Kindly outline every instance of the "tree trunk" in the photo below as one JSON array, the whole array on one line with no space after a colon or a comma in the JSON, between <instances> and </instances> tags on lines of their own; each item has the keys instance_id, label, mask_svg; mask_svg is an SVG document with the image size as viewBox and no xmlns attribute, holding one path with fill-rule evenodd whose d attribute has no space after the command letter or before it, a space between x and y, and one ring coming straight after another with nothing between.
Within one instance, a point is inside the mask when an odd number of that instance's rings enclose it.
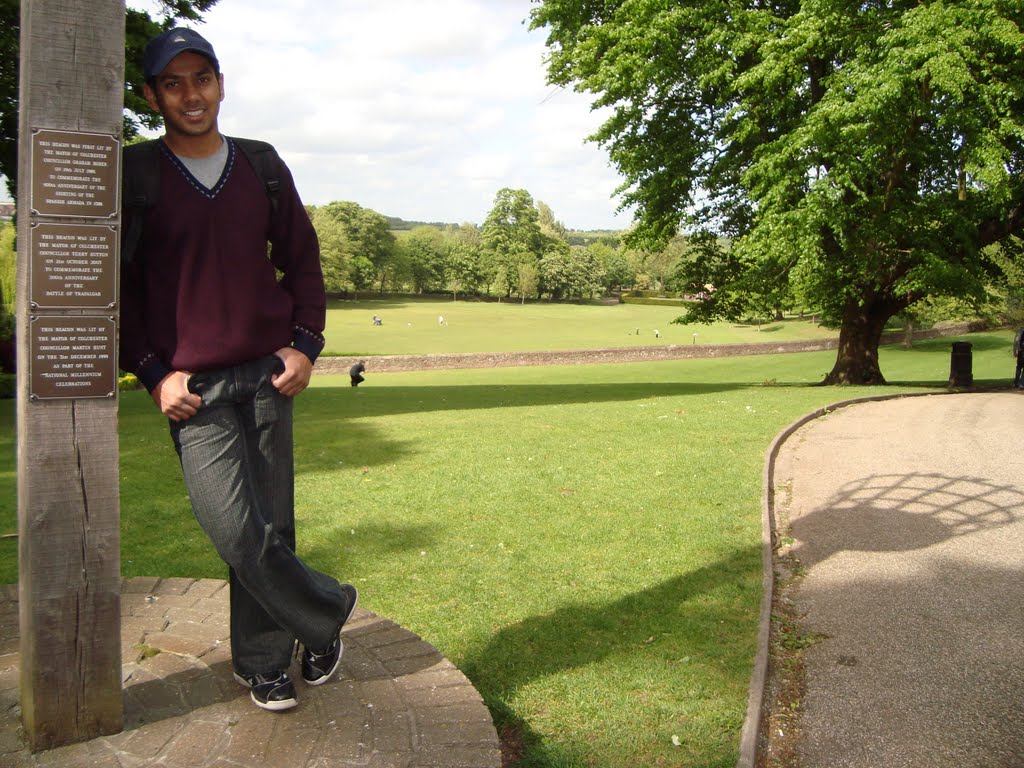
<instances>
[{"instance_id":1,"label":"tree trunk","mask_svg":"<svg viewBox=\"0 0 1024 768\"><path fill-rule=\"evenodd\" d=\"M821 383L827 385L881 385L886 383L879 366L878 349L885 324L895 311L878 303L859 306L855 301L849 301L845 310L840 330L837 358L832 370Z\"/></svg>"}]
</instances>

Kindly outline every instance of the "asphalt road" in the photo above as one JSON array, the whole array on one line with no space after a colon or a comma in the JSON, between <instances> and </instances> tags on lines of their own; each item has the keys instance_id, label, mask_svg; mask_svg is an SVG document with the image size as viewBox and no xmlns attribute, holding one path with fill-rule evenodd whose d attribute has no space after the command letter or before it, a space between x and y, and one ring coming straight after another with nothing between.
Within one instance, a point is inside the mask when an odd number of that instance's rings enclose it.
<instances>
[{"instance_id":1,"label":"asphalt road","mask_svg":"<svg viewBox=\"0 0 1024 768\"><path fill-rule=\"evenodd\" d=\"M800 768L1011 768L1024 767L1024 391L905 398L847 406L802 427L786 441L776 464L776 487L786 485L793 552L807 571L792 595L804 630L821 636L806 654L807 679L798 752Z\"/></svg>"}]
</instances>

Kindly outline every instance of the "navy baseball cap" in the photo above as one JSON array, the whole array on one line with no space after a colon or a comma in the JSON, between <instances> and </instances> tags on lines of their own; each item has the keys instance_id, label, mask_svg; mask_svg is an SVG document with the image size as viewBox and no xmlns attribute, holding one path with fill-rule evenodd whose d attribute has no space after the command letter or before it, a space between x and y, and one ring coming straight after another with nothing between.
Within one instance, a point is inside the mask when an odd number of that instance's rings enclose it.
<instances>
[{"instance_id":1,"label":"navy baseball cap","mask_svg":"<svg viewBox=\"0 0 1024 768\"><path fill-rule=\"evenodd\" d=\"M215 70L219 71L219 64L212 45L195 31L187 28L176 28L165 32L151 39L145 47L143 61L144 77L147 82L161 73L174 57L186 51L191 51L202 55L210 60Z\"/></svg>"}]
</instances>

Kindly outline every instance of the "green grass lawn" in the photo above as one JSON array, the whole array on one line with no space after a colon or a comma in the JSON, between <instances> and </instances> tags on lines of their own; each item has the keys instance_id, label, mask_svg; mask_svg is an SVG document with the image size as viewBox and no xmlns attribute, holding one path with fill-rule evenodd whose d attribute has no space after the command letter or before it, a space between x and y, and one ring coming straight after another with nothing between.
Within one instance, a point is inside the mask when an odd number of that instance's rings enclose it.
<instances>
[{"instance_id":1,"label":"green grass lawn","mask_svg":"<svg viewBox=\"0 0 1024 768\"><path fill-rule=\"evenodd\" d=\"M361 587L361 604L423 636L465 671L489 704L500 728L519 732L525 744L524 767L734 766L754 653L761 588L760 533L761 476L766 449L775 435L803 414L840 399L890 392L943 390L949 371L949 339L881 352L888 388L833 388L814 387L834 362L832 352L619 365L554 366L378 374L354 390L345 376L317 376L296 407L297 508L300 550L313 564ZM123 575L222 577L225 570L192 519L165 425L143 392L131 392L120 400ZM973 335L976 383L1007 384L1012 372L1009 332ZM7 401L0 410L0 533L14 530L13 406ZM0 539L0 582L16 580L16 542ZM493 350L503 349L504 334L491 336Z\"/></svg>"},{"instance_id":2,"label":"green grass lawn","mask_svg":"<svg viewBox=\"0 0 1024 768\"><path fill-rule=\"evenodd\" d=\"M357 355L542 351L642 346L770 342L837 337L836 333L808 320L793 320L755 325L720 323L709 325L676 325L671 322L683 313L682 308L623 304L611 306L505 302L402 300L332 302L328 317L326 354ZM381 316L384 325L372 326L372 316ZM444 317L445 326L438 323L438 316Z\"/></svg>"}]
</instances>

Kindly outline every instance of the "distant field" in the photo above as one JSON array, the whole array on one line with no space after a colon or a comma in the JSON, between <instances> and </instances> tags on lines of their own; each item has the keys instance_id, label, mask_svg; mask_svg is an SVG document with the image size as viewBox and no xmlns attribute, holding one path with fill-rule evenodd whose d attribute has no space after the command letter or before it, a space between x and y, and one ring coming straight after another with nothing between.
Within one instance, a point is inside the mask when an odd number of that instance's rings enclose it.
<instances>
[{"instance_id":1,"label":"distant field","mask_svg":"<svg viewBox=\"0 0 1024 768\"><path fill-rule=\"evenodd\" d=\"M680 308L625 304L613 305L577 305L538 303L417 300L332 301L328 314L326 355L364 355L542 351L664 345L718 344L834 338L838 333L810 321L795 319L758 326L724 323L709 325L676 325L671 322L683 312ZM383 320L381 327L371 324L374 314Z\"/></svg>"}]
</instances>

